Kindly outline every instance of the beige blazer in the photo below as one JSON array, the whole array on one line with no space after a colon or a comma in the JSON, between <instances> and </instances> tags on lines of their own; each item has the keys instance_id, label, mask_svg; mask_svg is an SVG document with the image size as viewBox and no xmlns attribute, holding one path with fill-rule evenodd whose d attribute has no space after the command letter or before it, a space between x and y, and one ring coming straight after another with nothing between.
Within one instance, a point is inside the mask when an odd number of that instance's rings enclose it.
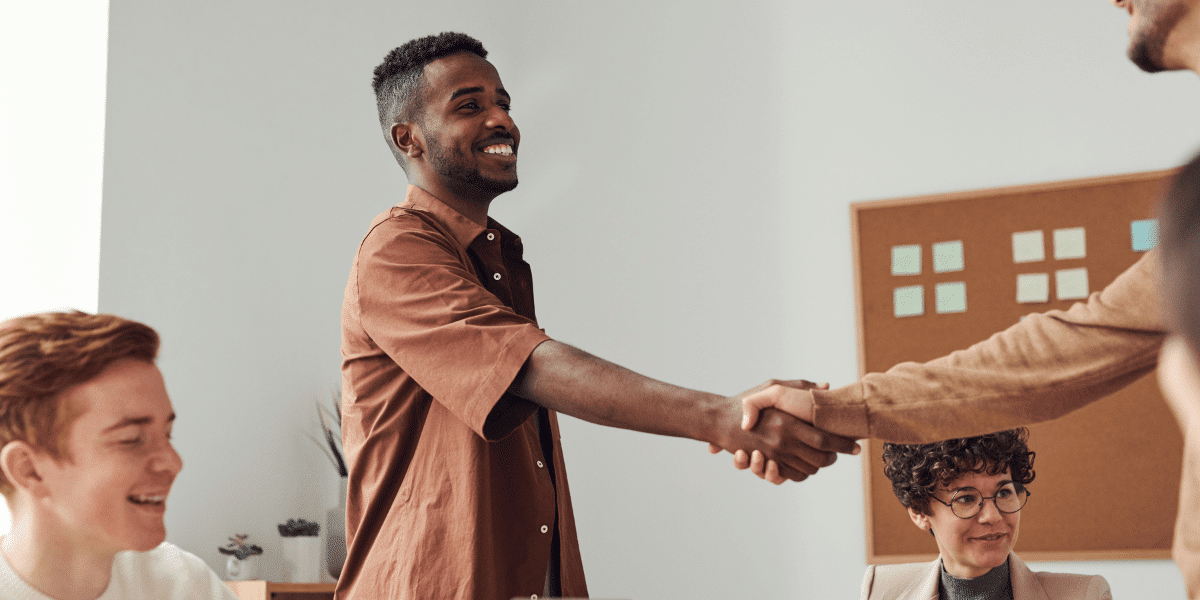
<instances>
[{"instance_id":1,"label":"beige blazer","mask_svg":"<svg viewBox=\"0 0 1200 600\"><path fill-rule=\"evenodd\" d=\"M1011 581L1015 600L1112 600L1112 595L1108 583L1102 576L1039 572L1034 573L1014 554L1010 552L1009 559ZM868 565L862 585L861 600L939 600L939 584L941 565L940 558L930 563L915 563L891 565Z\"/></svg>"}]
</instances>

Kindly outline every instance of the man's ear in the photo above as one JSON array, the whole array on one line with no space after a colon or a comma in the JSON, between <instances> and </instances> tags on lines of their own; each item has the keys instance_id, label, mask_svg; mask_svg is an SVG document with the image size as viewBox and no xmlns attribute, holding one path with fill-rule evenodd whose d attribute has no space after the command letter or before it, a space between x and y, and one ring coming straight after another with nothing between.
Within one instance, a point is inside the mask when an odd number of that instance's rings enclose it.
<instances>
[{"instance_id":1,"label":"man's ear","mask_svg":"<svg viewBox=\"0 0 1200 600\"><path fill-rule=\"evenodd\" d=\"M390 132L391 138L393 143L401 154L409 158L414 158L420 156L423 152L423 146L415 127L412 122L400 122L392 125Z\"/></svg>"},{"instance_id":2,"label":"man's ear","mask_svg":"<svg viewBox=\"0 0 1200 600\"><path fill-rule=\"evenodd\" d=\"M46 494L46 486L41 474L38 469L38 453L34 448L24 441L14 440L4 445L0 450L0 469L8 482L17 488L25 490L35 497L40 497Z\"/></svg>"},{"instance_id":3,"label":"man's ear","mask_svg":"<svg viewBox=\"0 0 1200 600\"><path fill-rule=\"evenodd\" d=\"M924 530L930 530L931 526L928 515L925 514L909 506L907 510L911 519L915 525Z\"/></svg>"}]
</instances>

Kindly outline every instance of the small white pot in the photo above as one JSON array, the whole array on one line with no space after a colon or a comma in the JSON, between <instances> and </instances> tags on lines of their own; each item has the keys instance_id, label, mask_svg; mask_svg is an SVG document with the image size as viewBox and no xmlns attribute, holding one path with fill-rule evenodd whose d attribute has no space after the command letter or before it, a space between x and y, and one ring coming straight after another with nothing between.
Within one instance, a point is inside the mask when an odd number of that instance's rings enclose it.
<instances>
[{"instance_id":1,"label":"small white pot","mask_svg":"<svg viewBox=\"0 0 1200 600\"><path fill-rule=\"evenodd\" d=\"M226 569L227 579L232 581L247 580L255 579L258 573L258 555L249 556L245 559L238 560L237 556L229 555L226 562Z\"/></svg>"},{"instance_id":2,"label":"small white pot","mask_svg":"<svg viewBox=\"0 0 1200 600\"><path fill-rule=\"evenodd\" d=\"M320 582L321 552L322 548L319 536L299 536L295 537L283 537L282 542L282 555L284 575L284 581L298 583L311 583Z\"/></svg>"}]
</instances>

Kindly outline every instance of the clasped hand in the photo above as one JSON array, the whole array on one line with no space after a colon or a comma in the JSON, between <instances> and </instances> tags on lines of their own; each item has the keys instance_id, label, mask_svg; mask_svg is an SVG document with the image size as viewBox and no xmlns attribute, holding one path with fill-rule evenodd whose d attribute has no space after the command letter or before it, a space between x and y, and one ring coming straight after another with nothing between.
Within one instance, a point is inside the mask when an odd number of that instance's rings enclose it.
<instances>
[{"instance_id":1,"label":"clasped hand","mask_svg":"<svg viewBox=\"0 0 1200 600\"><path fill-rule=\"evenodd\" d=\"M719 443L709 443L709 451L715 454L725 450L734 454L734 466L739 469L749 469L761 478L777 485L789 480L802 481L822 468L835 463L837 453L858 454L861 450L855 440L826 432L812 426L813 414L811 395L797 393L800 389L828 389L828 384L819 385L803 380L770 380L729 399L731 407L736 408L741 418L741 435L729 435Z\"/></svg>"}]
</instances>

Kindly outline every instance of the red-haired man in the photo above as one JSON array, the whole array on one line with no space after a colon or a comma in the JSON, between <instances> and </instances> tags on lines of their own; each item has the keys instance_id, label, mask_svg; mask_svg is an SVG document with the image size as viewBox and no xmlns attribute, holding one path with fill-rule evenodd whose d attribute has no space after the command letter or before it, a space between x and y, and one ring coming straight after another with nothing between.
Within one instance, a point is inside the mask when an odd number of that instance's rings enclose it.
<instances>
[{"instance_id":1,"label":"red-haired man","mask_svg":"<svg viewBox=\"0 0 1200 600\"><path fill-rule=\"evenodd\" d=\"M160 343L157 333L148 326L114 316L74 312L29 315L0 323L0 487L14 519L11 531L0 540L0 597L11 600L236 599L233 594L199 558L165 542L164 504L182 463L170 440L175 415L161 375L154 363Z\"/></svg>"}]
</instances>

